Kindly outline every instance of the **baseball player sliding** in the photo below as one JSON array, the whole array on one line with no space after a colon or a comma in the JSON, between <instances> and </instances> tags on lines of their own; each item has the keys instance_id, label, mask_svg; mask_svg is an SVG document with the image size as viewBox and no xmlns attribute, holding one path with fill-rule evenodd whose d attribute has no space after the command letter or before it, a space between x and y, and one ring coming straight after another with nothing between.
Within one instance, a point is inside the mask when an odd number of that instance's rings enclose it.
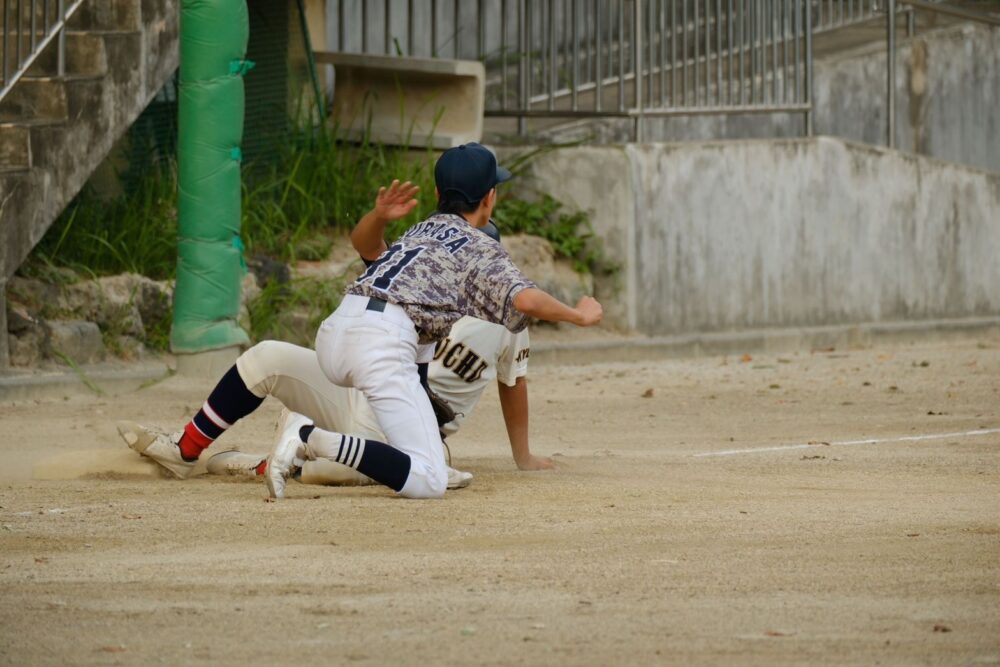
<instances>
[{"instance_id":1,"label":"baseball player sliding","mask_svg":"<svg viewBox=\"0 0 1000 667\"><path fill-rule=\"evenodd\" d=\"M429 368L429 385L455 412L455 418L441 425L442 439L455 434L472 414L484 390L496 380L514 461L520 470L543 470L555 467L550 458L533 455L529 449L528 428L527 370L529 347L527 331L512 334L500 326L465 316L454 325L448 338L439 344ZM279 399L291 413L282 413L277 436L279 440L298 439L300 427L313 423L324 429L354 433L366 438L384 439L373 412L361 392L332 384L322 375L314 351L286 343L265 341L247 351L237 363L245 372L251 389ZM373 483L371 479L346 466L324 459L304 462L298 481L315 484L348 485ZM208 473L252 476L263 474L266 469L265 456L234 451L215 454L207 463ZM467 486L473 477L470 473L448 468L448 489Z\"/></svg>"},{"instance_id":2,"label":"baseball player sliding","mask_svg":"<svg viewBox=\"0 0 1000 667\"><path fill-rule=\"evenodd\" d=\"M430 389L453 410L454 416L446 421L438 420L443 439L456 433L473 412L484 390L496 380L513 458L519 469L529 471L554 468L552 459L531 454L529 447L527 369L530 350L528 330L513 335L502 326L463 316L453 327L448 337L437 344L428 375ZM291 344L265 341L247 351L237 363L251 379L248 383L254 390L278 398L288 410L282 413L277 438L286 440L297 439L301 427L314 422L324 429L355 433L367 438L384 439L374 415L361 392L326 382L313 351ZM299 480L306 483L336 485L371 484L373 480L344 465L324 459L303 462ZM265 457L231 450L214 455L207 461L207 472L216 474L254 476L263 474L266 469ZM409 183L397 183L379 193L376 206L388 220L397 219L409 212L406 206L416 192ZM383 240L355 232L351 241L368 266L387 248ZM462 488L471 482L472 474L448 467L448 489ZM499 232L491 222L482 231L499 241Z\"/></svg>"},{"instance_id":3,"label":"baseball player sliding","mask_svg":"<svg viewBox=\"0 0 1000 667\"><path fill-rule=\"evenodd\" d=\"M600 322L603 308L591 297L583 297L575 307L565 305L538 288L519 271L499 243L478 231L489 222L496 199L496 186L511 176L487 149L477 144L469 144L444 152L435 167L439 212L409 230L389 248L348 288L340 306L321 326L316 341L316 358L324 376L338 386L357 388L365 396L385 440L323 428L312 423L299 428L299 438L280 438L268 458L265 477L271 497L283 498L286 481L306 460L323 459L345 465L409 498L441 498L448 483L444 450L431 402L422 386L417 364L431 360L435 342L445 339L454 324L465 315L505 325L513 334L524 330L530 317L589 326ZM180 433L170 436L134 425L120 425L119 430L132 448L151 457L181 477L189 474L202 451L239 419L256 409L267 394L256 385L243 356L220 380L201 409ZM354 233L366 238L383 238L385 226L392 218L377 200L375 208L361 219ZM413 210L415 199L398 203L399 183L388 190L397 212Z\"/></svg>"}]
</instances>

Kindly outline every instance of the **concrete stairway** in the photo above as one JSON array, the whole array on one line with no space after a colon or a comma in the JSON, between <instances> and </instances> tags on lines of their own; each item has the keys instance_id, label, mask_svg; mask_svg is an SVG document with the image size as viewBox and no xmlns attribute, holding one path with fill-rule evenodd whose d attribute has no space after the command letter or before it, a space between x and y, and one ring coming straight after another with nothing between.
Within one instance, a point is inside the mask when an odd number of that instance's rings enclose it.
<instances>
[{"instance_id":1,"label":"concrete stairway","mask_svg":"<svg viewBox=\"0 0 1000 667\"><path fill-rule=\"evenodd\" d=\"M0 104L0 368L6 366L8 352L5 296L6 282L81 188L92 173L178 66L179 5L177 0L88 0L69 21L66 37L65 73L58 77L56 44L51 45Z\"/></svg>"}]
</instances>

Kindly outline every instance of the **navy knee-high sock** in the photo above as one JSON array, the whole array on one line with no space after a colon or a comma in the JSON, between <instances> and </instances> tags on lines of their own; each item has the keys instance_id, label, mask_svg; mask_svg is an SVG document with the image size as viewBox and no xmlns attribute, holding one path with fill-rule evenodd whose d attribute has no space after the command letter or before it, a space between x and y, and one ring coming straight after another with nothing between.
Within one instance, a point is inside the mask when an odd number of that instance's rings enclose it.
<instances>
[{"instance_id":1,"label":"navy knee-high sock","mask_svg":"<svg viewBox=\"0 0 1000 667\"><path fill-rule=\"evenodd\" d=\"M330 459L350 467L397 492L403 488L409 476L411 461L409 455L383 442L318 429L312 424L300 428L300 438L303 442L322 447L323 451L331 453Z\"/></svg>"},{"instance_id":2,"label":"navy knee-high sock","mask_svg":"<svg viewBox=\"0 0 1000 667\"><path fill-rule=\"evenodd\" d=\"M183 459L191 461L196 460L202 451L237 421L254 411L265 400L251 392L234 365L220 380L196 415L185 427L179 446Z\"/></svg>"}]
</instances>

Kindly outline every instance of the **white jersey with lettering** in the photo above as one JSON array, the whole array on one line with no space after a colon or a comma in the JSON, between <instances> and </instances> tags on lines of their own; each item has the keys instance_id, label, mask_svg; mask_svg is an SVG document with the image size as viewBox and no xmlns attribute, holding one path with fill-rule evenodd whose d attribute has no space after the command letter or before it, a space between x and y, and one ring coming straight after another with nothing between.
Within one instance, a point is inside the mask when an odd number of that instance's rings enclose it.
<instances>
[{"instance_id":1,"label":"white jersey with lettering","mask_svg":"<svg viewBox=\"0 0 1000 667\"><path fill-rule=\"evenodd\" d=\"M320 428L345 431L367 438L383 439L384 435L372 410L361 391L336 385L328 381L319 366L316 353L310 349L279 341L263 341L246 351L236 362L241 376L254 394L276 397L291 412L305 415ZM456 419L441 428L445 435L453 435L471 415L482 394L495 380L513 387L518 378L526 376L530 349L527 329L515 335L502 326L465 316L457 321L448 336L439 343L429 367L429 385L456 410ZM368 478L341 464L325 461L325 467L303 470L303 480L310 478L312 483L371 483ZM298 426L294 418L286 421L291 430L281 435L281 440L297 437ZM250 468L260 462L257 456Z\"/></svg>"},{"instance_id":2,"label":"white jersey with lettering","mask_svg":"<svg viewBox=\"0 0 1000 667\"><path fill-rule=\"evenodd\" d=\"M437 343L433 362L429 365L429 383L433 390L451 406L456 413L456 418L441 428L445 436L454 434L471 415L484 390L496 381L512 387L518 378L526 376L530 351L528 331L524 330L515 335L502 326L470 317L464 317L455 323L448 337Z\"/></svg>"},{"instance_id":3,"label":"white jersey with lettering","mask_svg":"<svg viewBox=\"0 0 1000 667\"><path fill-rule=\"evenodd\" d=\"M439 342L427 372L430 388L449 404L456 413L456 418L440 428L445 436L453 435L471 415L483 392L497 380L512 387L518 378L526 376L530 351L528 329L513 335L504 326L465 316L454 324L448 337ZM380 429L374 414L359 391L351 396L355 432L379 433Z\"/></svg>"}]
</instances>

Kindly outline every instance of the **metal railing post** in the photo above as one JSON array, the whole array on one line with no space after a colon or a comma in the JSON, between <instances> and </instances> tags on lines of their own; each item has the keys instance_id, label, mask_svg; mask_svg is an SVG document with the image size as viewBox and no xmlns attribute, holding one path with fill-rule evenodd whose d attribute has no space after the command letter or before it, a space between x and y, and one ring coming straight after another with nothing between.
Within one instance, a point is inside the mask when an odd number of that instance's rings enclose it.
<instances>
[{"instance_id":1,"label":"metal railing post","mask_svg":"<svg viewBox=\"0 0 1000 667\"><path fill-rule=\"evenodd\" d=\"M548 0L548 20L547 31L549 44L547 49L548 67L547 73L548 105L548 109L552 112L555 108L555 95L557 84L558 65L557 62L557 28L556 23L555 0Z\"/></svg>"},{"instance_id":2,"label":"metal railing post","mask_svg":"<svg viewBox=\"0 0 1000 667\"><path fill-rule=\"evenodd\" d=\"M886 125L887 137L887 147L895 148L895 139L894 135L895 127L895 54L896 47L895 42L895 25L896 21L895 8L895 0L887 0L887 22L886 26L887 36L887 121Z\"/></svg>"},{"instance_id":3,"label":"metal railing post","mask_svg":"<svg viewBox=\"0 0 1000 667\"><path fill-rule=\"evenodd\" d=\"M634 93L636 113L634 124L634 140L638 142L642 141L643 101L643 92L642 53L643 49L642 6L642 0L634 0L634 10L633 27L634 31L633 42L633 55L635 72L634 85Z\"/></svg>"},{"instance_id":4,"label":"metal railing post","mask_svg":"<svg viewBox=\"0 0 1000 667\"><path fill-rule=\"evenodd\" d=\"M431 0L431 26L430 35L431 39L430 50L430 57L437 57L437 36L438 22L437 17L438 13L437 10L437 0Z\"/></svg>"},{"instance_id":5,"label":"metal railing post","mask_svg":"<svg viewBox=\"0 0 1000 667\"><path fill-rule=\"evenodd\" d=\"M7 55L9 47L9 11L6 2L3 3L3 42L0 46L2 49L2 69L0 69L0 81L6 86L8 78L8 60Z\"/></svg>"},{"instance_id":6,"label":"metal railing post","mask_svg":"<svg viewBox=\"0 0 1000 667\"><path fill-rule=\"evenodd\" d=\"M578 23L577 4L575 0L571 2L570 13L572 18L571 33L572 46L571 78L571 107L574 112L578 109L579 68L580 55L578 29Z\"/></svg>"},{"instance_id":7,"label":"metal railing post","mask_svg":"<svg viewBox=\"0 0 1000 667\"><path fill-rule=\"evenodd\" d=\"M391 43L392 39L391 26L391 0L385 0L383 9L384 15L383 37L384 45L384 51L386 55L392 55L392 48Z\"/></svg>"},{"instance_id":8,"label":"metal railing post","mask_svg":"<svg viewBox=\"0 0 1000 667\"><path fill-rule=\"evenodd\" d=\"M519 46L518 75L519 101L522 113L530 111L530 93L527 76L529 61L529 52L527 34L527 19L526 15L527 9L527 0L520 0L518 4L518 40ZM525 136L527 128L527 120L523 114L518 117L518 136Z\"/></svg>"},{"instance_id":9,"label":"metal railing post","mask_svg":"<svg viewBox=\"0 0 1000 667\"><path fill-rule=\"evenodd\" d=\"M502 88L501 97L501 106L502 110L506 111L508 107L508 78L507 55L507 40L508 36L507 19L507 0L502 0L500 8L501 16L500 54L501 68L501 84Z\"/></svg>"},{"instance_id":10,"label":"metal railing post","mask_svg":"<svg viewBox=\"0 0 1000 667\"><path fill-rule=\"evenodd\" d=\"M345 38L346 29L345 28L345 21L344 0L339 0L337 7L338 17L338 48L342 51L346 51Z\"/></svg>"},{"instance_id":11,"label":"metal railing post","mask_svg":"<svg viewBox=\"0 0 1000 667\"><path fill-rule=\"evenodd\" d=\"M414 26L414 15L413 0L408 0L407 7L407 49L410 56L416 56L414 46L414 37L415 33Z\"/></svg>"},{"instance_id":12,"label":"metal railing post","mask_svg":"<svg viewBox=\"0 0 1000 667\"><path fill-rule=\"evenodd\" d=\"M603 48L601 15L602 16L600 0L596 0L595 5L595 37L596 47L594 63L595 77L595 110L599 112L602 110L603 84L602 57Z\"/></svg>"},{"instance_id":13,"label":"metal railing post","mask_svg":"<svg viewBox=\"0 0 1000 667\"><path fill-rule=\"evenodd\" d=\"M808 108L805 113L806 125L806 136L810 137L814 135L814 119L815 107L813 85L813 47L812 40L813 32L811 8L811 0L805 0L805 37L806 41L805 50L805 57L806 61L804 70L805 80L805 94L807 97Z\"/></svg>"}]
</instances>

